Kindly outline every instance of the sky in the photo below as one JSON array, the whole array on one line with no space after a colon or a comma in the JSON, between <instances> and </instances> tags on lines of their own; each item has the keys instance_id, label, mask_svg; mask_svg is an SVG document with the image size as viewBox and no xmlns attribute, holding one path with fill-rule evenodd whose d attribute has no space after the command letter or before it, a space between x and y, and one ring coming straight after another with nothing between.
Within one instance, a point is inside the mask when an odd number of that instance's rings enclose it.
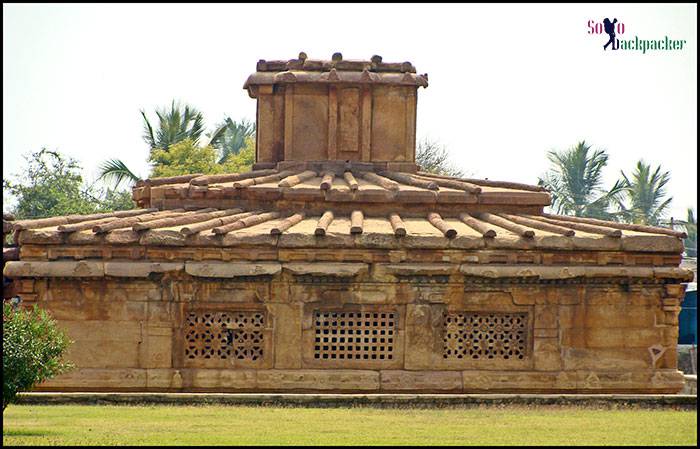
<instances>
[{"instance_id":1,"label":"sky","mask_svg":"<svg viewBox=\"0 0 700 449\"><path fill-rule=\"evenodd\" d=\"M547 151L566 149L582 140L608 152L610 161L604 173L605 184L610 187L623 171L631 174L639 158L672 173L667 192L674 197L669 215L684 219L687 207L697 207L697 4L620 4L511 4L491 5L467 4L138 4L78 5L3 4L3 179L19 173L25 167L22 155L48 146L80 161L87 181L95 180L100 162L119 157L138 175L148 176L148 147L142 139L141 108L150 113L176 99L202 110L209 130L224 118L255 120L255 103L241 87L259 59L292 59L302 50L312 59L328 59L339 50L345 59L368 59L376 53L387 62L411 61L420 73L429 73L429 88L418 90L417 137L435 140L447 148L455 165L474 177L534 184L548 168ZM588 22L601 23L606 16L624 24L624 39L686 39L683 51L603 51L607 34L589 34Z\"/></svg>"}]
</instances>

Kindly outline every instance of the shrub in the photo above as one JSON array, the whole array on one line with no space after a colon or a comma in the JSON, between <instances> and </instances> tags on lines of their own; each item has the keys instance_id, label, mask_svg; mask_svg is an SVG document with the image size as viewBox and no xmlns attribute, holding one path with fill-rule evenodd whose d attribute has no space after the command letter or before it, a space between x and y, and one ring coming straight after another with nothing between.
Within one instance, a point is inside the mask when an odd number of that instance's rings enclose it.
<instances>
[{"instance_id":1,"label":"shrub","mask_svg":"<svg viewBox=\"0 0 700 449\"><path fill-rule=\"evenodd\" d=\"M73 366L61 358L71 342L63 331L56 325L47 312L35 306L32 310L15 309L10 304L4 303L3 308L3 413L9 403L15 403L18 392L29 390L38 384L69 369Z\"/></svg>"}]
</instances>

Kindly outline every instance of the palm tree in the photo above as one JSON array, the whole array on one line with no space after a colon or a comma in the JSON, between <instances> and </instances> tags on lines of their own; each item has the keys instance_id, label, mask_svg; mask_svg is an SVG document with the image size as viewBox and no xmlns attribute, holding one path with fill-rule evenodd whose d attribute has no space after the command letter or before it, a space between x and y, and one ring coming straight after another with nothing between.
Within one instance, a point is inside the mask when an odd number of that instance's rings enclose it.
<instances>
[{"instance_id":1,"label":"palm tree","mask_svg":"<svg viewBox=\"0 0 700 449\"><path fill-rule=\"evenodd\" d=\"M209 137L209 143L222 152L218 163L222 163L231 155L237 155L241 149L245 147L246 139L254 135L256 130L254 123L244 119L239 122L234 121L227 117L223 122L219 124L214 132Z\"/></svg>"},{"instance_id":2,"label":"palm tree","mask_svg":"<svg viewBox=\"0 0 700 449\"><path fill-rule=\"evenodd\" d=\"M155 132L153 127L143 110L140 111L143 118L144 131L143 138L150 148L151 153L154 149L162 149L167 151L170 146L188 138L197 143L204 130L202 114L193 107L185 104L183 109L180 103L173 100L169 110L166 108L156 109L156 115L158 119L158 127ZM101 164L98 178L114 183L115 189L122 182L126 181L133 184L141 178L129 169L124 162L118 159L105 161ZM217 137L218 129L213 137Z\"/></svg>"},{"instance_id":3,"label":"palm tree","mask_svg":"<svg viewBox=\"0 0 700 449\"><path fill-rule=\"evenodd\" d=\"M194 108L188 105L184 105L184 110L181 105L173 100L169 111L165 108L155 110L158 118L158 128L155 133L151 124L143 110L140 111L144 121L144 139L151 149L160 149L167 150L170 146L183 140L189 137L196 144L204 130L202 114Z\"/></svg>"},{"instance_id":4,"label":"palm tree","mask_svg":"<svg viewBox=\"0 0 700 449\"><path fill-rule=\"evenodd\" d=\"M666 185L670 180L670 172L661 172L661 165L652 172L651 166L640 159L630 178L622 171L622 181L625 188L624 200L619 198L618 203L623 220L627 222L650 225L660 225L663 218L672 200L672 197L666 198Z\"/></svg>"},{"instance_id":5,"label":"palm tree","mask_svg":"<svg viewBox=\"0 0 700 449\"><path fill-rule=\"evenodd\" d=\"M695 210L692 208L687 208L687 216L686 220L681 220L672 218L669 220L664 220L660 221L660 224L674 228L681 228L686 232L687 236L684 240L685 254L688 257L697 257L697 224L695 214Z\"/></svg>"},{"instance_id":6,"label":"palm tree","mask_svg":"<svg viewBox=\"0 0 700 449\"><path fill-rule=\"evenodd\" d=\"M99 176L97 180L103 179L109 183L113 183L115 189L117 189L120 184L125 181L131 184L133 184L142 178L132 172L121 160L114 159L105 161L99 166Z\"/></svg>"},{"instance_id":7,"label":"palm tree","mask_svg":"<svg viewBox=\"0 0 700 449\"><path fill-rule=\"evenodd\" d=\"M690 257L697 257L697 224L694 209L688 207L687 212L687 219L684 224L688 237L684 241L684 245L686 250L686 254Z\"/></svg>"},{"instance_id":8,"label":"palm tree","mask_svg":"<svg viewBox=\"0 0 700 449\"><path fill-rule=\"evenodd\" d=\"M552 208L559 214L606 219L615 219L615 213L608 211L609 207L621 194L624 189L622 182L618 180L611 189L605 190L602 186L602 171L608 161L608 156L604 150L596 150L591 153L591 145L587 145L584 140L567 150L548 152L548 158L552 164L552 168L544 176L538 180L538 184L548 189L552 196Z\"/></svg>"}]
</instances>

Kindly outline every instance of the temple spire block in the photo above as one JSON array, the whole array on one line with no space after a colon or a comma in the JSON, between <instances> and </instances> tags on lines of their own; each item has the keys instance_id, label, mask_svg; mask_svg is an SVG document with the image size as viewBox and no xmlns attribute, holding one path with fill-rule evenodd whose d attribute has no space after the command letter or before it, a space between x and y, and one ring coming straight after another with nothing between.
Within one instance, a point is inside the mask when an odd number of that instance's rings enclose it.
<instances>
[{"instance_id":1,"label":"temple spire block","mask_svg":"<svg viewBox=\"0 0 700 449\"><path fill-rule=\"evenodd\" d=\"M427 87L427 75L417 75L411 62L393 63L383 62L381 56L375 55L369 60L347 60L339 53L334 53L331 60L312 60L302 51L297 59L286 61L258 61L256 72L249 76L244 85L251 97L257 99L256 169L273 168L281 161L343 161L377 163L406 163L404 169L415 165L415 147L417 92L419 87Z\"/></svg>"}]
</instances>

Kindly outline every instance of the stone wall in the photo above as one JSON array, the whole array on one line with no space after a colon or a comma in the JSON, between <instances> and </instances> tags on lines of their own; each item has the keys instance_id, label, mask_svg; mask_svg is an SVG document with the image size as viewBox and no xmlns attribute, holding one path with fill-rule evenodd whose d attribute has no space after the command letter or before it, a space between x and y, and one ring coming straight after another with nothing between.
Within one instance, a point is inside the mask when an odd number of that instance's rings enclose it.
<instances>
[{"instance_id":1,"label":"stone wall","mask_svg":"<svg viewBox=\"0 0 700 449\"><path fill-rule=\"evenodd\" d=\"M596 278L557 280L468 276L449 264L419 270L388 264L271 264L246 270L205 264L153 264L150 270L120 270L105 263L105 277L85 272L81 277L25 278L14 281L25 305L36 303L50 311L73 340L68 356L79 368L40 386L41 391L207 391L230 392L260 391L391 392L559 392L675 393L683 387L683 376L676 368L677 317L684 286L643 279Z\"/></svg>"}]
</instances>

